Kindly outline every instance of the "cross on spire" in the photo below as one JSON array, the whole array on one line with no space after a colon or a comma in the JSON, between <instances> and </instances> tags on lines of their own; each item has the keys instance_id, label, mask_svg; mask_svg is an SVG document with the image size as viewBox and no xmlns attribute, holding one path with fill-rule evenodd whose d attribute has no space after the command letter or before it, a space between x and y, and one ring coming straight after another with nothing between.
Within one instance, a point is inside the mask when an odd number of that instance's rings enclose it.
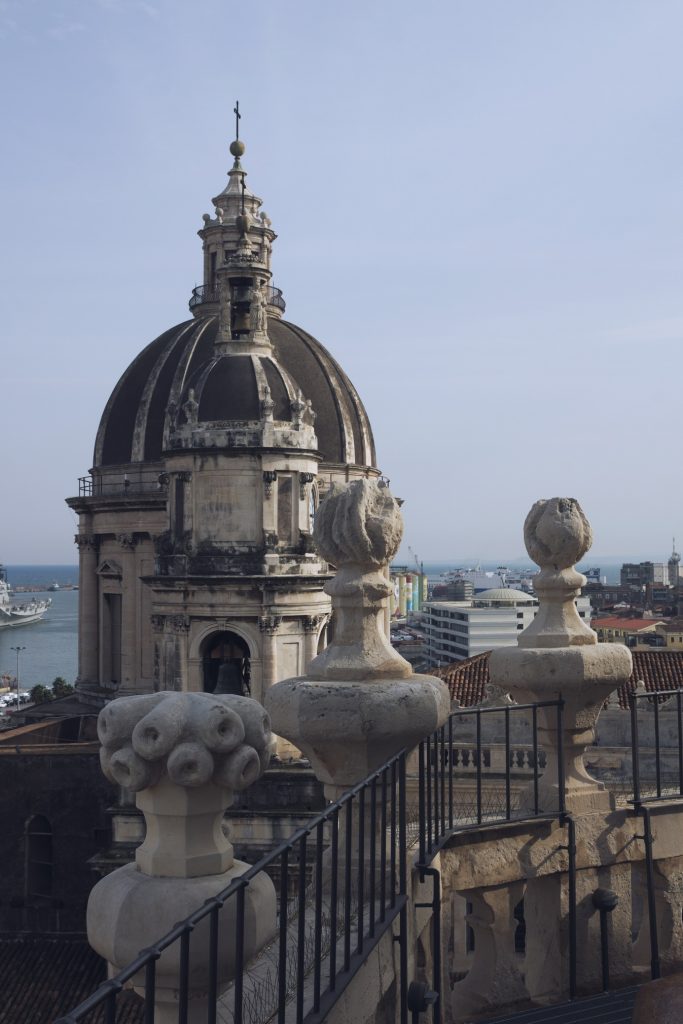
<instances>
[{"instance_id":1,"label":"cross on spire","mask_svg":"<svg viewBox=\"0 0 683 1024\"><path fill-rule=\"evenodd\" d=\"M236 140L239 140L239 122L242 116L239 111L239 101L237 100L234 108L234 112L236 119L236 123L235 136Z\"/></svg>"}]
</instances>

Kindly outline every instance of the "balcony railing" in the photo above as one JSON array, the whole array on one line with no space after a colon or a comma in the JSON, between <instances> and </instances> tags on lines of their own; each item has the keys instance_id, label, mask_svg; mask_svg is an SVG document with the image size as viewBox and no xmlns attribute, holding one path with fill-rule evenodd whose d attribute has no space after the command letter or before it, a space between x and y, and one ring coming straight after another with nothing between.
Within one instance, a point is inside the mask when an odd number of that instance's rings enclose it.
<instances>
[{"instance_id":1,"label":"balcony railing","mask_svg":"<svg viewBox=\"0 0 683 1024\"><path fill-rule=\"evenodd\" d=\"M131 497L143 495L166 494L166 484L158 473L131 476L127 474L114 478L105 478L98 476L85 476L78 478L78 497Z\"/></svg>"},{"instance_id":2,"label":"balcony railing","mask_svg":"<svg viewBox=\"0 0 683 1024\"><path fill-rule=\"evenodd\" d=\"M205 303L217 303L219 299L219 295L218 288L214 285L203 285L194 288L189 303L190 311ZM278 309L284 314L286 306L282 290L274 286L269 285L266 289L267 304Z\"/></svg>"}]
</instances>

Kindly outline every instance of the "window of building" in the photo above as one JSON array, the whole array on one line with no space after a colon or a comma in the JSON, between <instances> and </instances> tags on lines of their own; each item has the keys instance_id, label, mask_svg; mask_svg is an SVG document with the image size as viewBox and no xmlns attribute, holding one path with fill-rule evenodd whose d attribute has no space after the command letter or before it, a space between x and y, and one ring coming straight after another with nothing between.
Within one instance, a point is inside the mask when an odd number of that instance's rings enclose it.
<instances>
[{"instance_id":1,"label":"window of building","mask_svg":"<svg viewBox=\"0 0 683 1024\"><path fill-rule=\"evenodd\" d=\"M53 837L51 825L47 818L41 815L35 815L27 821L25 830L26 844L25 889L27 901L50 899L53 893Z\"/></svg>"}]
</instances>

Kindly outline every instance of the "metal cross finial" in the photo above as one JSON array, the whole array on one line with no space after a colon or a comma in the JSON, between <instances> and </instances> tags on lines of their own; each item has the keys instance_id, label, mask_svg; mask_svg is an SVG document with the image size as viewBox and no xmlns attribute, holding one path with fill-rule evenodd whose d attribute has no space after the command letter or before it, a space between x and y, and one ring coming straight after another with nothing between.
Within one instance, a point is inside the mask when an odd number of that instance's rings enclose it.
<instances>
[{"instance_id":1,"label":"metal cross finial","mask_svg":"<svg viewBox=\"0 0 683 1024\"><path fill-rule=\"evenodd\" d=\"M234 112L236 116L236 132L235 134L236 140L239 140L239 120L241 119L241 115L239 111L239 101L237 100L234 108Z\"/></svg>"}]
</instances>

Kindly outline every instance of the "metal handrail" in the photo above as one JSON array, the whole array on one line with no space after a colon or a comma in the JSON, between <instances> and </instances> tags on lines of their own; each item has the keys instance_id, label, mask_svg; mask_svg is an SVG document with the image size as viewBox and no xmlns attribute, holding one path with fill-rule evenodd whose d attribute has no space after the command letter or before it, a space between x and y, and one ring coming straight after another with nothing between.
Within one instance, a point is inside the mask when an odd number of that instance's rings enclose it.
<instances>
[{"instance_id":1,"label":"metal handrail","mask_svg":"<svg viewBox=\"0 0 683 1024\"><path fill-rule=\"evenodd\" d=\"M236 898L236 970L234 979L235 1021L242 1021L244 994L244 894L251 881L271 865L280 867L279 920L278 1024L285 1024L287 1001L294 999L298 1024L321 1021L385 932L399 917L401 946L407 947L407 872L406 751L402 751L346 793L293 835L147 948L71 1011L59 1018L54 1024L77 1024L91 1011L104 1005L107 1021L116 1021L117 997L128 981L141 971L145 971L146 1019L151 1020L157 961L168 947L180 942L179 1013L186 1016L189 1003L190 937L199 922L210 917L208 1022L216 1022L218 944L218 916L229 899ZM308 839L315 838L313 904L315 961L313 987L307 985L304 958L305 919L311 896L306 884ZM368 798L373 822L379 813L385 829L381 838L379 857L365 859L365 809ZM285 971L289 941L288 923L292 916L298 917L295 991L287 992ZM288 913L288 861L291 853L298 854L298 882L294 916ZM328 826L331 834L331 863L329 897L324 900L323 873L324 827ZM322 948L322 902L329 904L331 942L325 958ZM401 1024L407 1024L406 1000L407 980L404 970L401 980L402 998ZM366 872L370 871L372 899L364 900L363 884ZM337 966L338 936L343 928L343 953ZM327 962L327 984L323 986L322 963ZM339 843L344 842L343 864L339 864ZM353 802L360 809L354 829ZM356 939L351 949L351 931ZM374 839L370 848L377 852Z\"/></svg>"},{"instance_id":2,"label":"metal handrail","mask_svg":"<svg viewBox=\"0 0 683 1024\"><path fill-rule=\"evenodd\" d=\"M474 825L479 827L543 817L551 813L555 818L565 812L564 798L563 699L524 704L463 708L452 711L446 723L418 745L419 782L419 865L427 866L453 835ZM511 784L513 772L510 762L512 749L511 726L513 717L524 717L531 712L531 783L533 795L533 807L519 811L513 807ZM539 803L539 780L542 772L539 754L538 709L548 709L555 712L557 735L556 761L558 784L558 807L549 812L541 810ZM476 739L471 747L474 759L476 796L472 806L458 808L454 788L456 766L451 752L459 745L453 734L460 719L475 718ZM498 792L499 787L492 788L494 799L487 804L484 797L484 783L489 784L488 774L485 770L483 752L488 743L482 739L482 717L502 714L504 719L505 757L504 792ZM471 779L473 773L469 771L463 777Z\"/></svg>"}]
</instances>

